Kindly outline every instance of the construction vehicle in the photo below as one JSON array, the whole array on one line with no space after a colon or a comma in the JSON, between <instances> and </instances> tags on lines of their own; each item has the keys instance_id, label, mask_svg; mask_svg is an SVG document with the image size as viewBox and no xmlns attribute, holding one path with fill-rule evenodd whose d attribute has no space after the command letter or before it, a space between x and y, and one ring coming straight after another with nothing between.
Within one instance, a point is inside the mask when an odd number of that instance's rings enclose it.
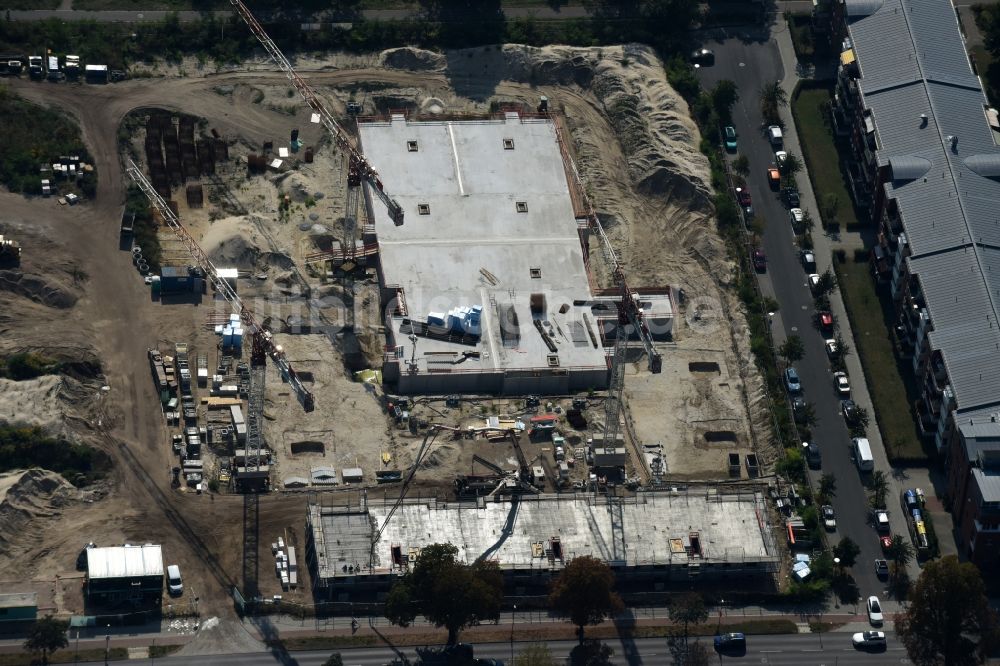
<instances>
[{"instance_id":1,"label":"construction vehicle","mask_svg":"<svg viewBox=\"0 0 1000 666\"><path fill-rule=\"evenodd\" d=\"M387 208L390 218L397 227L404 223L404 212L400 204L384 191L384 187L375 169L358 149L352 139L336 121L312 89L294 70L290 63L241 0L230 0L235 9L274 61L282 70L333 138L336 144L347 153L361 180L369 184L373 192Z\"/></svg>"},{"instance_id":2,"label":"construction vehicle","mask_svg":"<svg viewBox=\"0 0 1000 666\"><path fill-rule=\"evenodd\" d=\"M7 264L18 265L20 262L21 252L21 248L17 242L12 239L8 239L0 234L0 264Z\"/></svg>"}]
</instances>

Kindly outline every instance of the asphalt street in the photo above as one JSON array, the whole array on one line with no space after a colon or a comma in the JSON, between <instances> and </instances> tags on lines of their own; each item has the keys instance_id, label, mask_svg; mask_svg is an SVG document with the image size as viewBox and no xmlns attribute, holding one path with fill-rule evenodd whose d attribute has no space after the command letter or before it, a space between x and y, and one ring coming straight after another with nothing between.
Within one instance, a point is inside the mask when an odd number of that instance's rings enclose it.
<instances>
[{"instance_id":1,"label":"asphalt street","mask_svg":"<svg viewBox=\"0 0 1000 666\"><path fill-rule=\"evenodd\" d=\"M839 664L854 666L870 666L884 664L910 664L903 649L892 633L887 633L888 645L883 652L870 652L854 649L849 632L848 633L802 634L748 637L746 654L737 656L717 655L720 664L754 664L794 666L835 666ZM261 666L278 663L288 666L321 666L332 652L328 651L314 651L185 656L172 656L165 659L172 666ZM611 662L631 666L670 666L674 661L664 638L645 638L623 643L618 640L605 641L614 651ZM388 647L340 650L344 666L384 666L399 655ZM475 644L475 657L499 659L510 665L512 651L516 655L527 643L514 643ZM575 645L576 641L554 641L546 643L554 657L565 660ZM402 648L401 652L414 662L418 656L413 648ZM711 636L699 639L712 648Z\"/></svg>"},{"instance_id":2,"label":"asphalt street","mask_svg":"<svg viewBox=\"0 0 1000 666\"><path fill-rule=\"evenodd\" d=\"M753 40L742 34L710 45L716 53L716 66L698 70L703 86L710 87L723 78L733 80L738 86L740 99L733 111L734 124L738 134L738 152L747 156L750 166L748 182L757 219L764 221L763 247L768 259L767 272L759 277L762 291L778 300L780 310L773 319L776 339L795 334L803 340L806 355L795 366L800 376L805 399L813 404L817 421L811 430L822 454L822 469L812 472L815 482L822 473L831 473L836 477L837 491L833 504L837 518L837 532L830 541L834 543L847 535L861 547L861 553L853 570L862 597L874 594L884 596L885 584L874 574L873 561L882 556L877 534L869 525L867 515L867 497L858 471L850 455L850 436L840 410L840 398L835 390L822 336L814 324L815 311L787 210L767 182L766 169L774 163L774 153L765 135L758 103L758 92L764 84L782 80L784 73L777 45L772 41ZM818 221L818 211L810 210L813 219ZM856 382L864 381L861 376L850 378ZM847 343L855 350L855 345L845 336ZM818 228L813 231L814 236L823 232ZM774 399L785 400L784 394Z\"/></svg>"}]
</instances>

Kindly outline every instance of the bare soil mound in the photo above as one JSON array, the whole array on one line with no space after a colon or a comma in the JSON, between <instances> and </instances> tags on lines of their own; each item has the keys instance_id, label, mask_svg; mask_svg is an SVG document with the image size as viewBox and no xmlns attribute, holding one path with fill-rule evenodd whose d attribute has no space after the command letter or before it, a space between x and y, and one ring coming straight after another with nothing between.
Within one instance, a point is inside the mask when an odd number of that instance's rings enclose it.
<instances>
[{"instance_id":1,"label":"bare soil mound","mask_svg":"<svg viewBox=\"0 0 1000 666\"><path fill-rule=\"evenodd\" d=\"M59 475L51 471L40 469L32 469L0 475L0 554L8 554L14 549L23 550L32 544L31 535L38 533L30 527L34 521L58 516L64 507L79 499L80 492Z\"/></svg>"},{"instance_id":2,"label":"bare soil mound","mask_svg":"<svg viewBox=\"0 0 1000 666\"><path fill-rule=\"evenodd\" d=\"M0 290L14 293L46 306L63 309L72 308L78 300L77 296L58 284L53 283L38 275L27 273L17 270L1 270L0 275Z\"/></svg>"},{"instance_id":3,"label":"bare soil mound","mask_svg":"<svg viewBox=\"0 0 1000 666\"><path fill-rule=\"evenodd\" d=\"M402 47L383 51L382 65L387 68L414 71L424 71L437 70L443 68L446 62L445 57L438 53L410 47Z\"/></svg>"}]
</instances>

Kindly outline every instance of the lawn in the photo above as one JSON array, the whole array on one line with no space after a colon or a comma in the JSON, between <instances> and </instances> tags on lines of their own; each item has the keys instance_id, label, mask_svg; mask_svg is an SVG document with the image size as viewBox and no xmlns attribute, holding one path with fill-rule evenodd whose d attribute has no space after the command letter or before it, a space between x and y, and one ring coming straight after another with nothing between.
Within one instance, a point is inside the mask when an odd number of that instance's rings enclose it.
<instances>
[{"instance_id":1,"label":"lawn","mask_svg":"<svg viewBox=\"0 0 1000 666\"><path fill-rule=\"evenodd\" d=\"M839 287L853 328L854 340L865 373L875 412L874 418L878 423L889 458L894 461L905 461L910 463L925 462L928 456L923 449L912 406L917 392L908 390L912 375L897 360L888 334L890 318L886 316L889 311L876 292L868 262L855 262L851 256L841 263L835 256L834 263Z\"/></svg>"},{"instance_id":2,"label":"lawn","mask_svg":"<svg viewBox=\"0 0 1000 666\"><path fill-rule=\"evenodd\" d=\"M840 161L826 105L832 100L832 90L828 88L805 87L800 85L792 96L791 106L808 171L816 197L818 205L823 206L824 197L831 195L837 199L837 221L850 229L857 226L859 222L856 216L852 200L840 168ZM828 225L830 220L824 220Z\"/></svg>"}]
</instances>

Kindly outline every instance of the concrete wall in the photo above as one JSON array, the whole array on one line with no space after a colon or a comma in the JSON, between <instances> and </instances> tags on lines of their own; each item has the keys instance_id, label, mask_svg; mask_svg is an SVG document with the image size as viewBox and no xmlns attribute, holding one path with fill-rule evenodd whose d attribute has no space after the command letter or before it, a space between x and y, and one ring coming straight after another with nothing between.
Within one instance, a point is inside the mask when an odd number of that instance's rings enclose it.
<instances>
[{"instance_id":1,"label":"concrete wall","mask_svg":"<svg viewBox=\"0 0 1000 666\"><path fill-rule=\"evenodd\" d=\"M511 395L541 394L562 395L591 389L600 390L607 387L609 378L607 368L568 369L541 369L529 371L497 371L409 374L400 362L394 360L383 363L383 381L390 385L395 384L395 392L402 394L440 394L461 393Z\"/></svg>"}]
</instances>

